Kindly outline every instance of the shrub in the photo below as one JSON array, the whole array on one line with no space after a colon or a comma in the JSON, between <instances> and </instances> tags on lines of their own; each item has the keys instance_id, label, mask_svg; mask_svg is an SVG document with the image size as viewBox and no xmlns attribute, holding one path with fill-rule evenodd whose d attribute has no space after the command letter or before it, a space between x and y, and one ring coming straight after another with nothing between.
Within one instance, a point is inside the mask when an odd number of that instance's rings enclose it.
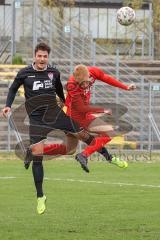
<instances>
[{"instance_id":1,"label":"shrub","mask_svg":"<svg viewBox=\"0 0 160 240\"><path fill-rule=\"evenodd\" d=\"M12 60L12 64L21 65L25 64L25 62L24 62L22 57L19 55L14 55Z\"/></svg>"}]
</instances>

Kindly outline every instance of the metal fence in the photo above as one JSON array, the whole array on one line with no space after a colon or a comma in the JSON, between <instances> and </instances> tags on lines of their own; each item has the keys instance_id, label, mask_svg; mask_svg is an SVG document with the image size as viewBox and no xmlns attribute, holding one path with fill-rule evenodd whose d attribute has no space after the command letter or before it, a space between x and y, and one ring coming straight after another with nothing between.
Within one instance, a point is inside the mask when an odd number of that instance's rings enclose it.
<instances>
[{"instance_id":1,"label":"metal fence","mask_svg":"<svg viewBox=\"0 0 160 240\"><path fill-rule=\"evenodd\" d=\"M59 17L58 10L57 8L49 9L42 6L41 7L40 0L13 0L2 8L0 5L1 15L1 21L0 25L1 30L0 39L1 46L0 53L0 62L11 62L15 54L21 55L27 63L30 61L33 55L35 45L39 41L43 40L48 42L54 50L61 44L63 38L63 46L61 46L64 50L62 53L68 57L72 52L71 48L73 42L73 46L76 42L79 47L79 51L82 58L85 52L87 56L88 50L93 56L93 51L87 45L88 38L92 42L95 37L93 31L96 26L95 23L94 14L93 13L92 23L90 18L90 24L84 21L80 21L76 14L66 15L64 9L64 15L63 19ZM106 39L108 39L107 46L110 50L110 54L115 54L117 47L119 47L120 54L121 54L125 57L138 55L142 58L147 57L153 60L154 56L154 36L152 26L152 4L150 4L146 14L145 13L142 19L139 19L139 15L137 12L137 22L132 26L127 28L119 25L117 27L116 14L117 9L110 9L111 15L108 12L109 16L108 19L112 18L112 29L110 30L111 34ZM104 24L100 24L100 20L97 22L99 31L102 28ZM67 8L67 12L73 12L74 8ZM78 45L79 38L82 38L83 43ZM57 56L57 52L55 51L52 57ZM103 17L100 17L101 21L104 21ZM104 47L101 51L107 51ZM116 33L112 32L115 27ZM83 13L83 18L86 19L86 17ZM90 14L92 17L92 12L90 9ZM100 10L98 14L102 14ZM70 40L70 44L68 44L68 40ZM8 44L8 47L4 47Z\"/></svg>"},{"instance_id":2,"label":"metal fence","mask_svg":"<svg viewBox=\"0 0 160 240\"><path fill-rule=\"evenodd\" d=\"M92 90L92 103L98 105L102 105L107 108L114 108L115 104L118 104L118 108L125 108L124 114L117 120L116 124L119 124L119 121L124 121L132 125L133 129L124 135L124 143L117 143L116 148L132 149L145 150L160 150L159 134L160 124L160 117L159 112L160 100L159 96L160 92L160 84L156 83L156 84L144 82L143 76L140 82L136 84L137 88L134 92L130 92L123 90L117 89L101 82L97 81ZM0 136L1 149L9 150L13 149L16 143L16 139L13 132L10 127L5 120L1 118L0 122L1 130L1 138ZM13 106L14 109L21 105L24 101L24 97L20 96L17 96ZM5 82L4 88L6 89L6 93L4 93L3 102L5 102L6 95L9 82ZM22 134L22 139L28 139L28 134ZM0 83L2 86L2 81Z\"/></svg>"},{"instance_id":3,"label":"metal fence","mask_svg":"<svg viewBox=\"0 0 160 240\"><path fill-rule=\"evenodd\" d=\"M89 35L84 33L83 29L77 28L76 24L71 26L57 16L56 10L48 9L38 5L39 1L24 1L20 0L20 5L16 5L18 1L13 1L11 6L12 26L12 30L10 34L10 38L5 42L3 43L8 44L6 48L12 57L15 54L21 54L26 61L28 63L32 61L34 47L38 41L45 41L50 44L52 51L50 59L59 68L63 82L65 83L75 64L82 63L89 65L96 65L100 67L109 74L114 76L127 84L133 82L138 86L135 92L125 92L97 82L93 89L92 100L93 103L116 103L124 106L129 110L122 118L132 124L133 129L130 133L125 135L126 140L129 141L136 142L136 147L142 150L154 148L159 149L159 143L157 143L156 134L152 123L149 119L148 115L150 112L158 125L159 121L159 117L158 110L150 111L152 105L159 106L159 98L154 95L160 93L154 90L153 85L151 88L148 80L134 70L125 64L121 63L120 50L118 47L116 50L116 55L112 57L110 52L102 47L94 41L91 34ZM4 147L10 149L11 137L10 128L7 135L5 132L3 137L7 143ZM18 31L19 21L22 26L22 32ZM11 52L8 50L11 45ZM4 53L6 51L0 51Z\"/></svg>"}]
</instances>

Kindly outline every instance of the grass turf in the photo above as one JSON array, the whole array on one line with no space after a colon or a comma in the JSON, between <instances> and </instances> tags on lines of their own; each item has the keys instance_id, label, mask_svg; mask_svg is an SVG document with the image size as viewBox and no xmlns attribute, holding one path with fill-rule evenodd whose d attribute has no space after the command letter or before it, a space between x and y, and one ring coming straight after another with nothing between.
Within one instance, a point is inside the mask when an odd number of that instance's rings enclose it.
<instances>
[{"instance_id":1,"label":"grass turf","mask_svg":"<svg viewBox=\"0 0 160 240\"><path fill-rule=\"evenodd\" d=\"M0 161L0 239L7 240L11 239L34 240L95 240L99 239L110 240L160 240L160 230L159 226L160 218L159 210L160 188L160 162L147 163L143 162L134 163L130 163L128 169L120 169L115 166L102 162L89 162L91 172L88 174L82 171L78 163L72 160L48 161L44 162L45 174L44 187L47 198L47 209L44 215L37 215L36 210L36 197L31 172L31 167L27 172L23 167L23 162L15 159L14 155L1 154ZM4 178L6 177L16 177L14 178Z\"/></svg>"}]
</instances>

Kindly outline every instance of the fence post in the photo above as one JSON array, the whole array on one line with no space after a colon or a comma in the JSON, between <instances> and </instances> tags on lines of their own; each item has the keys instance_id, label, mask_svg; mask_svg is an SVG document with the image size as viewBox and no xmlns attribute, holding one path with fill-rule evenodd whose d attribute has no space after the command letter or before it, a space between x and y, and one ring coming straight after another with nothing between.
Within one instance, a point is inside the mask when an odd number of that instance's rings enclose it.
<instances>
[{"instance_id":1,"label":"fence post","mask_svg":"<svg viewBox=\"0 0 160 240\"><path fill-rule=\"evenodd\" d=\"M151 145L152 135L151 123L148 118L149 124L149 129L148 144L148 149L151 153L151 147L152 149ZM151 111L152 103L152 86L150 81L149 86L149 114L151 114L152 110Z\"/></svg>"},{"instance_id":2,"label":"fence post","mask_svg":"<svg viewBox=\"0 0 160 240\"><path fill-rule=\"evenodd\" d=\"M12 26L11 41L11 62L12 64L13 56L14 56L16 51L15 46L15 32L16 28L15 30L16 23L15 25L16 17L16 13L15 4L15 0L13 0L12 5Z\"/></svg>"},{"instance_id":3,"label":"fence post","mask_svg":"<svg viewBox=\"0 0 160 240\"><path fill-rule=\"evenodd\" d=\"M118 80L120 76L119 75L119 48L117 48L116 51L116 77ZM117 106L116 108L115 118L116 122L116 126L119 126L119 116L118 118L119 114L119 109ZM119 102L119 89L117 88L115 89L116 99L116 104L120 103Z\"/></svg>"},{"instance_id":4,"label":"fence post","mask_svg":"<svg viewBox=\"0 0 160 240\"><path fill-rule=\"evenodd\" d=\"M144 42L145 40L144 33L142 33L142 53L141 56L143 60L144 58Z\"/></svg>"},{"instance_id":5,"label":"fence post","mask_svg":"<svg viewBox=\"0 0 160 240\"><path fill-rule=\"evenodd\" d=\"M84 56L85 46L85 42L84 35L82 35L82 43L81 56L81 61L82 63L85 59ZM81 36L80 35L80 37L81 37Z\"/></svg>"},{"instance_id":6,"label":"fence post","mask_svg":"<svg viewBox=\"0 0 160 240\"><path fill-rule=\"evenodd\" d=\"M11 130L9 122L9 118L7 118L7 126L8 124L7 129L7 150L10 151L11 149ZM12 82L8 81L8 89L10 87L11 83Z\"/></svg>"},{"instance_id":7,"label":"fence post","mask_svg":"<svg viewBox=\"0 0 160 240\"><path fill-rule=\"evenodd\" d=\"M153 49L152 42L152 20L153 22L152 18L153 19L152 4L153 3L149 3L149 57L152 58L152 47Z\"/></svg>"},{"instance_id":8,"label":"fence post","mask_svg":"<svg viewBox=\"0 0 160 240\"><path fill-rule=\"evenodd\" d=\"M70 74L74 73L73 72L73 35L72 28L71 26L70 35Z\"/></svg>"},{"instance_id":9,"label":"fence post","mask_svg":"<svg viewBox=\"0 0 160 240\"><path fill-rule=\"evenodd\" d=\"M140 150L143 150L143 145L145 144L143 144L144 128L143 129L144 121L144 76L141 76L141 101L140 116Z\"/></svg>"},{"instance_id":10,"label":"fence post","mask_svg":"<svg viewBox=\"0 0 160 240\"><path fill-rule=\"evenodd\" d=\"M94 41L92 41L92 63L94 67L96 64L96 42ZM92 88L92 92L93 90L92 95L91 101L94 105L96 102L96 97L95 96L96 88L95 83Z\"/></svg>"},{"instance_id":11,"label":"fence post","mask_svg":"<svg viewBox=\"0 0 160 240\"><path fill-rule=\"evenodd\" d=\"M119 71L119 48L117 48L116 51L116 78L119 79L120 78L119 74L120 76ZM116 104L120 103L119 102L119 90L120 89L116 88Z\"/></svg>"},{"instance_id":12,"label":"fence post","mask_svg":"<svg viewBox=\"0 0 160 240\"><path fill-rule=\"evenodd\" d=\"M53 26L53 22L52 15L53 13L51 7L49 10L49 28L52 29L52 31L49 31L49 45L51 48L52 44L52 38ZM52 50L49 56L49 60L52 65Z\"/></svg>"},{"instance_id":13,"label":"fence post","mask_svg":"<svg viewBox=\"0 0 160 240\"><path fill-rule=\"evenodd\" d=\"M132 44L131 53L131 57L133 57L136 53L136 34L134 31L132 34Z\"/></svg>"},{"instance_id":14,"label":"fence post","mask_svg":"<svg viewBox=\"0 0 160 240\"><path fill-rule=\"evenodd\" d=\"M152 61L154 58L154 43L155 45L154 40L155 35L154 37L154 32L150 33L152 34Z\"/></svg>"},{"instance_id":15,"label":"fence post","mask_svg":"<svg viewBox=\"0 0 160 240\"><path fill-rule=\"evenodd\" d=\"M32 25L32 29L33 43L33 57L34 55L34 50L37 43L37 19L38 15L37 17L38 2L37 1L39 0L34 0L33 3L33 12Z\"/></svg>"},{"instance_id":16,"label":"fence post","mask_svg":"<svg viewBox=\"0 0 160 240\"><path fill-rule=\"evenodd\" d=\"M92 50L92 61L94 67L96 64L96 42L94 41L93 40L92 47L93 45Z\"/></svg>"}]
</instances>

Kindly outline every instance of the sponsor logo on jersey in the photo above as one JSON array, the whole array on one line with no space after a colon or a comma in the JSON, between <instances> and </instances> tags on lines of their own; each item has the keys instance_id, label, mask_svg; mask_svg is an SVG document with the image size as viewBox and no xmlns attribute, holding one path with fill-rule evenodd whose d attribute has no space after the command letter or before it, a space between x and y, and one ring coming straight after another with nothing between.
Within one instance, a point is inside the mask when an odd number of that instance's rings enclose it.
<instances>
[{"instance_id":1,"label":"sponsor logo on jersey","mask_svg":"<svg viewBox=\"0 0 160 240\"><path fill-rule=\"evenodd\" d=\"M45 80L44 82L44 86L45 90L47 88L52 88L53 86L51 78L50 80L48 79L49 80Z\"/></svg>"},{"instance_id":2,"label":"sponsor logo on jersey","mask_svg":"<svg viewBox=\"0 0 160 240\"><path fill-rule=\"evenodd\" d=\"M39 81L34 81L33 86L33 90L36 91L34 90L39 90L39 89L44 87L43 83L42 83Z\"/></svg>"},{"instance_id":3,"label":"sponsor logo on jersey","mask_svg":"<svg viewBox=\"0 0 160 240\"><path fill-rule=\"evenodd\" d=\"M39 90L40 88L43 89L41 88L45 89L49 89L53 87L52 80L48 79L49 80L44 80L44 82L38 81L34 81L33 86L33 91Z\"/></svg>"}]
</instances>

